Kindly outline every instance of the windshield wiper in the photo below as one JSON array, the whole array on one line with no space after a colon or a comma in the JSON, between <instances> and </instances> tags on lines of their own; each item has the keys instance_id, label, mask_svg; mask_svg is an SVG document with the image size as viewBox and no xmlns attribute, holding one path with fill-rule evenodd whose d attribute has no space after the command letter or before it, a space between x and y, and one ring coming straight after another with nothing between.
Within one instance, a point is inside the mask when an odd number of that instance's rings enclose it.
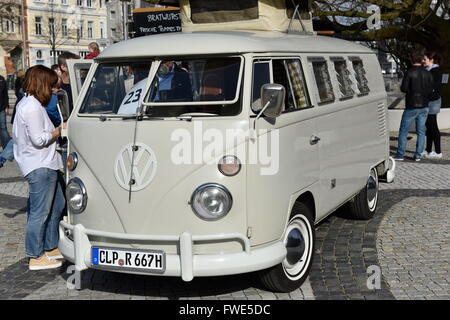
<instances>
[{"instance_id":1,"label":"windshield wiper","mask_svg":"<svg viewBox=\"0 0 450 320\"><path fill-rule=\"evenodd\" d=\"M137 115L124 116L120 119L125 120L135 120L139 121L148 120L164 120L164 118L160 117L153 117L149 115L145 115L141 114L142 115L136 116Z\"/></svg>"}]
</instances>

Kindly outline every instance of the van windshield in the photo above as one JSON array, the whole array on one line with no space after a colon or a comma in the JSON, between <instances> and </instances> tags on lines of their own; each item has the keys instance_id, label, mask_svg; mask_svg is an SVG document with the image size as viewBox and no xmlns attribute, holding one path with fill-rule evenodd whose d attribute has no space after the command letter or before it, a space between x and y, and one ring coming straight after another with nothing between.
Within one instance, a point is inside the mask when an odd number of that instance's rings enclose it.
<instances>
[{"instance_id":1,"label":"van windshield","mask_svg":"<svg viewBox=\"0 0 450 320\"><path fill-rule=\"evenodd\" d=\"M102 63L97 68L79 112L82 114L135 114L138 107L138 103L146 85L150 68L152 61L147 62L131 63L124 64L112 63Z\"/></svg>"},{"instance_id":2,"label":"van windshield","mask_svg":"<svg viewBox=\"0 0 450 320\"><path fill-rule=\"evenodd\" d=\"M241 68L241 57L218 57L216 58L194 58L178 60L162 60L157 73L151 84L150 91L146 98L147 115L163 117L174 117L186 114L199 115L212 115L229 116L238 114L240 110L239 91Z\"/></svg>"}]
</instances>

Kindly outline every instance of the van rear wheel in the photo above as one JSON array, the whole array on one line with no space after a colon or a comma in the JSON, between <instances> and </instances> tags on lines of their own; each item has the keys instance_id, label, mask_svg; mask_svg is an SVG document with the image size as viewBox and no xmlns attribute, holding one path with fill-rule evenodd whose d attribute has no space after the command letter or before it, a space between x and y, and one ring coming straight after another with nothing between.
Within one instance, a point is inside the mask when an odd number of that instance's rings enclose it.
<instances>
[{"instance_id":1,"label":"van rear wheel","mask_svg":"<svg viewBox=\"0 0 450 320\"><path fill-rule=\"evenodd\" d=\"M306 279L309 273L312 264L315 241L315 234L313 216L310 208L302 203L296 203L292 211L291 218L286 228L283 240L287 250L286 258L279 264L271 268L258 272L262 283L268 290L275 292L290 292L300 287Z\"/></svg>"},{"instance_id":2,"label":"van rear wheel","mask_svg":"<svg viewBox=\"0 0 450 320\"><path fill-rule=\"evenodd\" d=\"M354 219L361 220L367 220L371 219L374 215L377 207L378 199L379 185L378 176L376 168L372 168L369 175L366 185L349 203L350 217Z\"/></svg>"}]
</instances>

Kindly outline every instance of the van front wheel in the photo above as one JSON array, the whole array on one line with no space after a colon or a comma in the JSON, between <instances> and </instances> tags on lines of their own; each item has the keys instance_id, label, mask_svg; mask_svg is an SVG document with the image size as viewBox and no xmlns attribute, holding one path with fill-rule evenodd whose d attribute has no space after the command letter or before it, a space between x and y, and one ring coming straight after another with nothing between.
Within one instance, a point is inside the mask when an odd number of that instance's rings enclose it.
<instances>
[{"instance_id":1,"label":"van front wheel","mask_svg":"<svg viewBox=\"0 0 450 320\"><path fill-rule=\"evenodd\" d=\"M369 175L366 185L349 203L350 214L351 218L359 220L367 220L371 219L374 215L377 207L378 199L379 185L378 176L376 168L372 168Z\"/></svg>"},{"instance_id":2,"label":"van front wheel","mask_svg":"<svg viewBox=\"0 0 450 320\"><path fill-rule=\"evenodd\" d=\"M268 290L276 292L290 292L300 287L306 279L312 264L315 240L315 235L314 224L311 211L308 206L302 203L296 203L293 208L291 218L286 228L283 239L287 252L285 259L279 264L271 268L258 272L262 283Z\"/></svg>"}]
</instances>

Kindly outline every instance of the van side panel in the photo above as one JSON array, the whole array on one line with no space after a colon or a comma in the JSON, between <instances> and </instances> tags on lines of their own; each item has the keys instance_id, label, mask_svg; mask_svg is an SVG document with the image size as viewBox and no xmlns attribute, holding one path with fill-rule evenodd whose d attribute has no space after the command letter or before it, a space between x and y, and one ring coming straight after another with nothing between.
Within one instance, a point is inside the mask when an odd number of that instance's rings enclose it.
<instances>
[{"instance_id":1,"label":"van side panel","mask_svg":"<svg viewBox=\"0 0 450 320\"><path fill-rule=\"evenodd\" d=\"M315 119L311 119L313 109L297 111L283 114L272 124L264 119L258 119L258 129L278 129L278 139L275 134L271 137L279 141L279 150L274 150L279 156L278 170L271 172L274 174L264 174L265 165L248 165L247 176L248 184L247 197L248 224L251 229L251 245L258 245L279 239L283 234L289 214L291 195L313 184L317 181L319 173L318 145L310 145L310 137L315 131ZM264 137L260 136L259 141L264 145ZM276 157L271 159L277 161Z\"/></svg>"},{"instance_id":2,"label":"van side panel","mask_svg":"<svg viewBox=\"0 0 450 320\"><path fill-rule=\"evenodd\" d=\"M323 112L317 119L318 136L321 138L319 150L320 156L320 183L319 208L318 219L323 218L341 204L359 192L366 184L370 169L388 158L386 118L386 97L384 87L380 81L381 75L381 70L375 55L361 55L369 85L370 91L367 95L355 95L352 99L339 101L338 83L333 83L337 100L333 103L320 106Z\"/></svg>"}]
</instances>

